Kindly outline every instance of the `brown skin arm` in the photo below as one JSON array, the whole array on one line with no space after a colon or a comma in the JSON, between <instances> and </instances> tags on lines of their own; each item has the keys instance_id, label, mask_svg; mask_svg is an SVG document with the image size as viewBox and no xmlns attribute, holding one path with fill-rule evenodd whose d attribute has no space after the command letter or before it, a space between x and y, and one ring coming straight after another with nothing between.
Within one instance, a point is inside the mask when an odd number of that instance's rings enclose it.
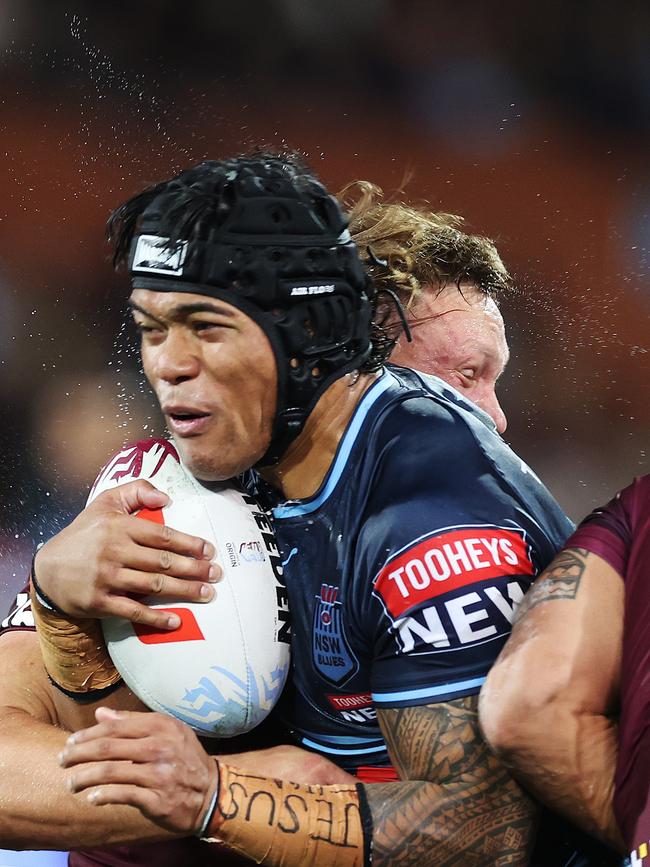
<instances>
[{"instance_id":1,"label":"brown skin arm","mask_svg":"<svg viewBox=\"0 0 650 867\"><path fill-rule=\"evenodd\" d=\"M171 836L130 807L111 807L101 812L74 796L66 787L64 773L56 758L64 746L69 733L60 728L52 689L42 664L36 635L31 632L10 632L1 637L0 645L0 845L12 848L66 849L136 840L161 840Z\"/></svg>"},{"instance_id":2,"label":"brown skin arm","mask_svg":"<svg viewBox=\"0 0 650 867\"><path fill-rule=\"evenodd\" d=\"M562 551L533 585L521 605L513 632L482 690L480 703L481 723L488 742L518 778L538 798L587 831L623 852L624 848L612 806L617 747L617 730L614 716L617 712L623 624L624 586L620 576L602 558L583 549L571 548Z\"/></svg>"},{"instance_id":3,"label":"brown skin arm","mask_svg":"<svg viewBox=\"0 0 650 867\"><path fill-rule=\"evenodd\" d=\"M403 781L363 786L374 822L373 864L401 865L525 865L534 821L534 805L490 752L479 734L475 697L433 706L381 711L381 724ZM69 740L63 756L73 788L96 804L132 804L175 834L196 833L221 776L188 727L155 713L149 722L143 714L115 714L103 709L97 713L98 724ZM302 865L305 852L314 840L323 841L324 818L335 812L342 817L356 815L354 786L342 793L340 786L308 787L289 784L291 805L316 800L318 819L304 820L302 811L288 810L284 785L253 764L249 775L240 775L225 786L223 818L227 820L239 817L239 825L225 832L226 820L215 833L245 854L258 856L262 848L268 855L267 864ZM318 863L332 863L339 846L354 847L358 857L358 843L351 844L346 819L344 841L325 840L332 847ZM253 803L261 800L273 809L253 828L259 818ZM229 797L238 800L233 813Z\"/></svg>"},{"instance_id":4,"label":"brown skin arm","mask_svg":"<svg viewBox=\"0 0 650 867\"><path fill-rule=\"evenodd\" d=\"M148 711L146 707L124 684L108 697L99 702L84 704L75 701L64 694L51 685L48 680L48 685L51 695L51 701L55 710L56 724L70 732L74 732L93 724L95 711L98 706L108 707L118 710L129 710Z\"/></svg>"},{"instance_id":5,"label":"brown skin arm","mask_svg":"<svg viewBox=\"0 0 650 867\"><path fill-rule=\"evenodd\" d=\"M475 696L433 705L384 710L377 713L392 760L401 778L412 782L376 784L364 787L373 818L374 832L373 863L378 867L382 865L486 865L518 865L527 863L536 811L531 801L488 749L478 727L477 700Z\"/></svg>"},{"instance_id":6,"label":"brown skin arm","mask_svg":"<svg viewBox=\"0 0 650 867\"><path fill-rule=\"evenodd\" d=\"M51 685L43 669L36 633L17 631L4 634L0 639L0 846L14 848L69 849L130 842L143 842L168 839L175 836L148 820L135 808L128 806L109 806L99 810L70 792L58 756L65 746L69 733L61 726L58 708L63 702L69 718L77 727L94 714L96 705L76 705L59 694ZM251 769L270 776L282 776L310 784L324 785L347 782L351 777L326 759L289 745L228 756L227 761L233 766ZM142 706L128 690L122 688L102 703L124 709Z\"/></svg>"}]
</instances>

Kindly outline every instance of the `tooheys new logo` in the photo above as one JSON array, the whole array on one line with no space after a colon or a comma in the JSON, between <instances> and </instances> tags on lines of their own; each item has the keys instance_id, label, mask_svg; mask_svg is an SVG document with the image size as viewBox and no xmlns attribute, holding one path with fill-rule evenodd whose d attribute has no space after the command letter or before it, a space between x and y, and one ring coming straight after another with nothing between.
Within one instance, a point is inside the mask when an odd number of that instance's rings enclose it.
<instances>
[{"instance_id":1,"label":"tooheys new logo","mask_svg":"<svg viewBox=\"0 0 650 867\"><path fill-rule=\"evenodd\" d=\"M534 570L524 531L487 525L449 528L420 538L391 558L381 570L374 581L374 593L381 601L404 652L447 652L461 647L497 639L509 633L516 607L531 582Z\"/></svg>"},{"instance_id":2,"label":"tooheys new logo","mask_svg":"<svg viewBox=\"0 0 650 867\"><path fill-rule=\"evenodd\" d=\"M363 723L376 723L377 715L373 702L371 693L363 693L361 694L345 694L335 695L329 694L326 696L330 704L346 722Z\"/></svg>"}]
</instances>

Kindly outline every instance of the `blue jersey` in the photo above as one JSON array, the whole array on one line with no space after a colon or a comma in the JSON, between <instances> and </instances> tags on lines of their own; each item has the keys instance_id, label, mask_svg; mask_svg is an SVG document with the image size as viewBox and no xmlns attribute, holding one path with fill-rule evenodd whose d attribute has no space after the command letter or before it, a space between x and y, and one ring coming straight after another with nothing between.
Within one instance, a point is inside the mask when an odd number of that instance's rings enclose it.
<instances>
[{"instance_id":1,"label":"blue jersey","mask_svg":"<svg viewBox=\"0 0 650 867\"><path fill-rule=\"evenodd\" d=\"M319 491L309 499L275 504L273 515L292 615L292 675L278 711L297 741L348 768L389 763L376 716L376 708L429 704L477 694L509 633L515 608L536 574L548 564L573 527L542 483L499 437L484 413L438 379L399 368L385 370L363 396L341 440L336 455Z\"/></svg>"}]
</instances>

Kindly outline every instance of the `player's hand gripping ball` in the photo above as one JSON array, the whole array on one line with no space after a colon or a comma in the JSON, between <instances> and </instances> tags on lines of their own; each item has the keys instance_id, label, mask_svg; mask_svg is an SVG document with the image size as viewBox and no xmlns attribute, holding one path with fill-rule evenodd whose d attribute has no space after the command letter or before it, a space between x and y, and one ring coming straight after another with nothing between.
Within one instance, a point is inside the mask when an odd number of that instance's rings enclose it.
<instances>
[{"instance_id":1,"label":"player's hand gripping ball","mask_svg":"<svg viewBox=\"0 0 650 867\"><path fill-rule=\"evenodd\" d=\"M289 669L288 614L279 556L269 521L257 502L230 483L201 484L185 469L171 441L160 439L144 441L125 448L106 465L91 492L89 502L106 490L137 479L146 479L170 497L171 502L161 510L141 510L138 516L211 541L217 553L215 559L224 570L217 593L209 603L161 601L157 596L143 599L149 606L178 614L182 624L174 631L159 631L114 616L101 621L110 656L127 685L150 709L172 715L205 736L230 737L249 731L266 717L280 695Z\"/></svg>"}]
</instances>

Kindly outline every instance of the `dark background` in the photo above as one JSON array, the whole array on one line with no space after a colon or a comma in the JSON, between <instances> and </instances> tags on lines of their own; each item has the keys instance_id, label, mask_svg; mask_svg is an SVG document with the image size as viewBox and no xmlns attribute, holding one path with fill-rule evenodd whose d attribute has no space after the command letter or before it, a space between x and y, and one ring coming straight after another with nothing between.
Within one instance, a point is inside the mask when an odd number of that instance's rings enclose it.
<instances>
[{"instance_id":1,"label":"dark background","mask_svg":"<svg viewBox=\"0 0 650 867\"><path fill-rule=\"evenodd\" d=\"M71 4L53 0L0 0L0 370L0 599L20 584L34 542L51 534L80 507L97 468L122 441L161 430L122 328L126 281L111 272L102 227L111 208L139 189L204 158L218 158L259 146L290 146L302 151L332 190L360 177L465 217L471 229L494 237L517 280L518 293L503 305L513 357L500 389L510 425L505 437L541 475L573 518L578 518L636 475L649 471L650 227L650 5L646 2L539 3L412 0L197 0Z\"/></svg>"}]
</instances>

